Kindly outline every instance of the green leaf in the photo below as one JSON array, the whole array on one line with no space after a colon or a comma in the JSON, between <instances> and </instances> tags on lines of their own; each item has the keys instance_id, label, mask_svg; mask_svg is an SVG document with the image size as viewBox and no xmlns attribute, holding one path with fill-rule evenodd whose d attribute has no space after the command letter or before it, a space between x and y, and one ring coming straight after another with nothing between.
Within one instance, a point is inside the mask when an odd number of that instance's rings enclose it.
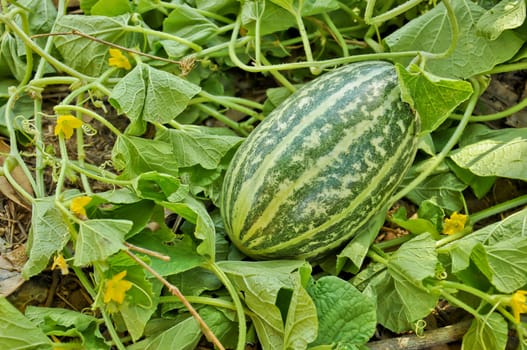
<instances>
[{"instance_id":1,"label":"green leaf","mask_svg":"<svg viewBox=\"0 0 527 350\"><path fill-rule=\"evenodd\" d=\"M433 235L437 235L438 233L437 227L434 223L427 219L419 217L415 218L407 218L407 213L405 207L401 207L395 212L394 212L390 218L390 221L414 234L419 234L427 232Z\"/></svg>"},{"instance_id":2,"label":"green leaf","mask_svg":"<svg viewBox=\"0 0 527 350\"><path fill-rule=\"evenodd\" d=\"M235 310L222 309L206 305L199 308L199 313L223 346L227 349L235 349L237 344L238 332L238 324L236 321Z\"/></svg>"},{"instance_id":3,"label":"green leaf","mask_svg":"<svg viewBox=\"0 0 527 350\"><path fill-rule=\"evenodd\" d=\"M496 244L520 237L525 237L527 233L525 225L525 220L527 220L527 209L524 209L511 215L500 221L482 228L460 239L445 246L442 251L451 255L452 261L452 271L457 272L465 269L469 266L470 260L470 256L475 246L481 243L487 246L492 246Z\"/></svg>"},{"instance_id":4,"label":"green leaf","mask_svg":"<svg viewBox=\"0 0 527 350\"><path fill-rule=\"evenodd\" d=\"M527 148L527 128L521 129L502 129L487 133L487 139L467 145L451 152L450 157L458 166L462 167L479 176L493 176L518 179L527 181Z\"/></svg>"},{"instance_id":5,"label":"green leaf","mask_svg":"<svg viewBox=\"0 0 527 350\"><path fill-rule=\"evenodd\" d=\"M126 280L132 282L133 286L130 290L126 291L126 296L124 302L118 305L117 308L124 323L133 340L136 341L142 337L147 323L157 309L158 301L158 296L161 291L162 284L158 281L153 279L147 279L145 269L124 252L121 252L108 258L107 261L109 268L104 274L104 278L109 279L121 271L126 270ZM97 301L97 306L102 307L108 307L103 303L100 297Z\"/></svg>"},{"instance_id":6,"label":"green leaf","mask_svg":"<svg viewBox=\"0 0 527 350\"><path fill-rule=\"evenodd\" d=\"M325 276L313 282L307 289L316 306L319 323L318 337L310 346L329 344L336 346L341 345L349 345L364 344L371 338L375 331L376 325L376 305L373 299L364 295L349 283L335 276Z\"/></svg>"},{"instance_id":7,"label":"green leaf","mask_svg":"<svg viewBox=\"0 0 527 350\"><path fill-rule=\"evenodd\" d=\"M251 318L254 324L263 349L284 349L288 348L301 349L316 338L317 330L317 319L315 305L301 284L300 270L306 263L302 261L293 261L284 260L280 261L248 262L221 261L216 264L226 273L238 291L243 295L246 305L254 314Z\"/></svg>"},{"instance_id":8,"label":"green leaf","mask_svg":"<svg viewBox=\"0 0 527 350\"><path fill-rule=\"evenodd\" d=\"M130 18L130 14L126 14L118 17L65 15L59 17L55 25L53 32L70 32L74 30L84 33L115 44L130 48L143 46L144 39L141 34L124 30ZM58 51L61 55L63 63L73 68L82 73L92 76L99 76L104 71L108 69L108 61L109 55L108 46L92 40L76 35L59 35L54 38L54 44Z\"/></svg>"},{"instance_id":9,"label":"green leaf","mask_svg":"<svg viewBox=\"0 0 527 350\"><path fill-rule=\"evenodd\" d=\"M490 40L495 40L506 30L516 28L520 26L524 23L526 16L526 8L525 1L519 0L502 0L495 5L495 6L484 13L477 22L476 26L477 32Z\"/></svg>"},{"instance_id":10,"label":"green leaf","mask_svg":"<svg viewBox=\"0 0 527 350\"><path fill-rule=\"evenodd\" d=\"M47 334L62 337L67 337L80 343L84 348L99 349L108 349L111 347L105 343L104 338L100 332L98 325L98 318L75 311L55 307L53 308L28 306L25 312L25 316L34 323Z\"/></svg>"},{"instance_id":11,"label":"green leaf","mask_svg":"<svg viewBox=\"0 0 527 350\"><path fill-rule=\"evenodd\" d=\"M27 246L29 259L24 266L22 273L23 277L27 279L39 273L48 265L50 258L57 252L62 250L70 238L69 229L62 212L55 204L55 197L45 197L34 201L32 209L32 227L29 234Z\"/></svg>"},{"instance_id":12,"label":"green leaf","mask_svg":"<svg viewBox=\"0 0 527 350\"><path fill-rule=\"evenodd\" d=\"M174 9L163 22L163 32L169 33L197 44L203 44L210 40L212 36L218 33L218 26L212 22L206 17L202 15L195 9L185 4L176 4ZM185 52L189 50L189 47L173 40L164 40L160 42L170 57L181 57Z\"/></svg>"},{"instance_id":13,"label":"green leaf","mask_svg":"<svg viewBox=\"0 0 527 350\"><path fill-rule=\"evenodd\" d=\"M425 200L430 200L440 207L452 211L459 211L463 206L461 199L462 194L461 193L467 186L463 183L452 173L443 173L430 176L421 183L407 195L407 198L418 205Z\"/></svg>"},{"instance_id":14,"label":"green leaf","mask_svg":"<svg viewBox=\"0 0 527 350\"><path fill-rule=\"evenodd\" d=\"M423 70L415 64L410 64L409 70L397 63L396 67L402 92L403 100L413 106L418 113L421 121L421 134L430 133L442 124L454 110L458 106L469 98L473 92L472 85L468 82L460 80L456 80L439 77Z\"/></svg>"},{"instance_id":15,"label":"green leaf","mask_svg":"<svg viewBox=\"0 0 527 350\"><path fill-rule=\"evenodd\" d=\"M303 17L310 16L329 12L340 9L339 1L335 0L307 0L303 1L303 5L301 9L301 13Z\"/></svg>"},{"instance_id":16,"label":"green leaf","mask_svg":"<svg viewBox=\"0 0 527 350\"><path fill-rule=\"evenodd\" d=\"M57 10L52 0L41 0L37 1L31 0L21 0L17 2L23 6L30 10L28 14L29 16L29 25L31 33L32 34L50 33L57 16Z\"/></svg>"},{"instance_id":17,"label":"green leaf","mask_svg":"<svg viewBox=\"0 0 527 350\"><path fill-rule=\"evenodd\" d=\"M352 273L357 273L360 269L368 251L371 245L378 234L380 229L384 223L387 210L380 210L379 213L372 218L363 230L356 235L352 239L337 256L336 273L341 271L348 259L350 260L351 267L347 268L346 270Z\"/></svg>"},{"instance_id":18,"label":"green leaf","mask_svg":"<svg viewBox=\"0 0 527 350\"><path fill-rule=\"evenodd\" d=\"M140 247L148 249L170 257L169 262L154 258L150 258L150 266L162 276L168 276L186 271L202 265L208 260L196 252L196 244L189 235L185 235L180 238L172 237L172 239L167 239L156 232L145 231L131 239L130 243L134 244Z\"/></svg>"},{"instance_id":19,"label":"green leaf","mask_svg":"<svg viewBox=\"0 0 527 350\"><path fill-rule=\"evenodd\" d=\"M377 301L377 322L394 332L399 333L413 329L413 323L427 316L434 308L437 303L439 296L424 289L418 288L403 278L397 278L393 277L386 271L382 271L373 277L363 293L376 297Z\"/></svg>"},{"instance_id":20,"label":"green leaf","mask_svg":"<svg viewBox=\"0 0 527 350\"><path fill-rule=\"evenodd\" d=\"M486 176L484 177L476 175L469 170L461 167L451 160L447 158L447 163L449 167L456 176L462 181L470 187L477 198L480 199L484 197L492 187L496 181L497 177L493 176Z\"/></svg>"},{"instance_id":21,"label":"green leaf","mask_svg":"<svg viewBox=\"0 0 527 350\"><path fill-rule=\"evenodd\" d=\"M143 200L143 199L139 197L133 192L128 188L120 188L118 189L114 189L107 191L103 192L99 192L93 195L92 197L94 201L98 201L116 204L131 204L136 203Z\"/></svg>"},{"instance_id":22,"label":"green leaf","mask_svg":"<svg viewBox=\"0 0 527 350\"><path fill-rule=\"evenodd\" d=\"M255 35L256 26L259 22L261 36L280 31L283 31L296 25L296 21L292 14L283 8L269 1L255 0L250 0L242 2L241 18L242 24L248 31L248 35Z\"/></svg>"},{"instance_id":23,"label":"green leaf","mask_svg":"<svg viewBox=\"0 0 527 350\"><path fill-rule=\"evenodd\" d=\"M23 315L4 297L0 297L0 320L2 325L0 328L0 343L7 349L14 350L33 349L52 350L52 343L46 336L43 331Z\"/></svg>"},{"instance_id":24,"label":"green leaf","mask_svg":"<svg viewBox=\"0 0 527 350\"><path fill-rule=\"evenodd\" d=\"M267 98L265 101L263 111L264 114L267 115L279 105L288 97L291 95L291 91L284 87L278 87L274 88L270 88L266 90L266 94Z\"/></svg>"},{"instance_id":25,"label":"green leaf","mask_svg":"<svg viewBox=\"0 0 527 350\"><path fill-rule=\"evenodd\" d=\"M26 67L26 63L21 57L18 52L18 47L19 43L14 36L9 33L3 33L1 42L0 43L0 56L4 62L7 66L12 75L16 80L21 81L24 77Z\"/></svg>"},{"instance_id":26,"label":"green leaf","mask_svg":"<svg viewBox=\"0 0 527 350\"><path fill-rule=\"evenodd\" d=\"M489 40L479 35L474 29L477 22L486 11L470 0L459 0L452 3L459 28L459 38L454 52L446 58L426 61L426 70L441 77L452 78L467 78L487 71L499 64L511 59L523 44L523 40L512 31L506 31L502 33L498 40ZM392 52L403 52L414 50L436 53L442 53L449 47L452 39L450 26L445 6L441 3L423 15L415 18L384 39ZM412 59L411 58L399 61L402 65L407 65Z\"/></svg>"},{"instance_id":27,"label":"green leaf","mask_svg":"<svg viewBox=\"0 0 527 350\"><path fill-rule=\"evenodd\" d=\"M156 201L167 201L169 198L174 199L179 197L183 199L188 191L186 186L182 186L178 177L153 171L140 174L137 178L134 179L133 188L139 197L149 199Z\"/></svg>"},{"instance_id":28,"label":"green leaf","mask_svg":"<svg viewBox=\"0 0 527 350\"><path fill-rule=\"evenodd\" d=\"M198 296L207 291L216 291L222 287L222 283L214 273L207 269L201 267L197 267L177 274L176 276L171 276L170 281L178 287L183 295L188 295Z\"/></svg>"},{"instance_id":29,"label":"green leaf","mask_svg":"<svg viewBox=\"0 0 527 350\"><path fill-rule=\"evenodd\" d=\"M132 122L140 120L149 122L166 123L172 120L186 108L191 98L200 91L200 87L185 80L175 75L152 67L146 64L139 64L117 83L113 89L109 99L110 103L117 109L119 113L124 113Z\"/></svg>"},{"instance_id":30,"label":"green leaf","mask_svg":"<svg viewBox=\"0 0 527 350\"><path fill-rule=\"evenodd\" d=\"M282 310L282 315L286 315L284 334L284 348L289 349L303 349L307 348L307 344L316 339L318 325L318 321L316 311L316 306L306 290L301 285L299 275L294 275L294 285L289 303L285 309L285 314Z\"/></svg>"},{"instance_id":31,"label":"green leaf","mask_svg":"<svg viewBox=\"0 0 527 350\"><path fill-rule=\"evenodd\" d=\"M377 300L377 321L387 328L397 333L411 329L414 322L428 315L433 310L440 296L428 290L423 284L423 280L434 276L436 267L438 263L437 254L435 250L435 241L427 234L421 234L401 246L394 254L389 257L387 265L388 269L379 273L373 278L365 290L365 294L376 296Z\"/></svg>"},{"instance_id":32,"label":"green leaf","mask_svg":"<svg viewBox=\"0 0 527 350\"><path fill-rule=\"evenodd\" d=\"M226 134L223 129L201 126L189 125L181 129L166 129L157 135L157 138L171 143L173 147L174 153L176 160L180 167L190 167L199 165L206 169L216 169L219 165L223 157L231 150L240 144L243 140L243 138L230 134Z\"/></svg>"},{"instance_id":33,"label":"green leaf","mask_svg":"<svg viewBox=\"0 0 527 350\"><path fill-rule=\"evenodd\" d=\"M527 282L527 237L513 237L488 246L481 244L476 245L472 251L471 258L479 269L483 272L496 289L504 293L511 293L523 287Z\"/></svg>"},{"instance_id":34,"label":"green leaf","mask_svg":"<svg viewBox=\"0 0 527 350\"><path fill-rule=\"evenodd\" d=\"M200 255L208 257L213 262L215 258L215 226L213 221L203 203L187 195L184 200L180 202L169 202L167 201L159 202L160 205L180 215L195 225L194 236L198 239L202 241L197 247L197 251Z\"/></svg>"},{"instance_id":35,"label":"green leaf","mask_svg":"<svg viewBox=\"0 0 527 350\"><path fill-rule=\"evenodd\" d=\"M436 268L438 262L435 247L436 242L430 235L425 233L415 237L401 246L394 254L389 257L389 261L388 270L392 276L399 278L400 272L404 273L405 278L410 277L412 282L417 285L421 285L421 281L428 277L434 277Z\"/></svg>"},{"instance_id":36,"label":"green leaf","mask_svg":"<svg viewBox=\"0 0 527 350\"><path fill-rule=\"evenodd\" d=\"M202 336L202 333L198 323L193 317L190 317L179 323L158 335L150 342L148 346L143 349L147 350L167 349L190 350L194 350Z\"/></svg>"},{"instance_id":37,"label":"green leaf","mask_svg":"<svg viewBox=\"0 0 527 350\"><path fill-rule=\"evenodd\" d=\"M91 8L100 0L80 0L80 7L82 10L86 15L90 15L91 13Z\"/></svg>"},{"instance_id":38,"label":"green leaf","mask_svg":"<svg viewBox=\"0 0 527 350\"><path fill-rule=\"evenodd\" d=\"M109 17L122 15L131 12L130 4L128 0L98 0L91 8L91 15L96 16L96 15L105 16L109 16Z\"/></svg>"},{"instance_id":39,"label":"green leaf","mask_svg":"<svg viewBox=\"0 0 527 350\"><path fill-rule=\"evenodd\" d=\"M89 217L93 219L112 219L116 218L122 220L127 220L133 223L133 225L124 238L128 239L138 233L152 221L152 217L156 208L155 203L149 200L141 200L134 203L119 205L114 203L106 208L104 205L100 208L96 210L94 216L89 212Z\"/></svg>"},{"instance_id":40,"label":"green leaf","mask_svg":"<svg viewBox=\"0 0 527 350\"><path fill-rule=\"evenodd\" d=\"M104 219L96 219L81 222L79 229L78 238L75 247L74 265L79 266L84 266L92 263L96 261L104 261L111 255L122 249L126 249L123 243L125 236L134 224L130 221L126 220Z\"/></svg>"},{"instance_id":41,"label":"green leaf","mask_svg":"<svg viewBox=\"0 0 527 350\"><path fill-rule=\"evenodd\" d=\"M474 319L466 334L463 337L461 350L503 350L506 348L508 337L508 328L507 323L500 314L493 312L493 313Z\"/></svg>"},{"instance_id":42,"label":"green leaf","mask_svg":"<svg viewBox=\"0 0 527 350\"><path fill-rule=\"evenodd\" d=\"M175 159L171 145L161 141L147 139L133 136L119 135L112 150L112 158L114 167L118 170L122 171L121 177L127 179L133 178L144 173L152 172L156 172L168 174L176 176L178 173L178 165Z\"/></svg>"}]
</instances>

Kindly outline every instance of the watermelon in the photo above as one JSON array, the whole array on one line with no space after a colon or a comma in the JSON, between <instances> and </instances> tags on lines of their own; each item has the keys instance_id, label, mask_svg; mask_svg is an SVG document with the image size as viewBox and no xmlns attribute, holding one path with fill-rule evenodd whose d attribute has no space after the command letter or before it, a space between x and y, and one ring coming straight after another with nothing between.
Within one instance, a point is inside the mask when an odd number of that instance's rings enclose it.
<instances>
[{"instance_id":1,"label":"watermelon","mask_svg":"<svg viewBox=\"0 0 527 350\"><path fill-rule=\"evenodd\" d=\"M236 152L226 172L221 195L221 212L227 234L235 246L246 255L255 259L279 259L284 258L315 259L329 254L360 232L370 219L386 207L391 196L412 163L416 152L419 127L419 118L409 105L401 100L401 94L395 69L391 63L380 61L367 61L344 66L322 75L306 84L289 97L267 116L248 137Z\"/></svg>"}]
</instances>

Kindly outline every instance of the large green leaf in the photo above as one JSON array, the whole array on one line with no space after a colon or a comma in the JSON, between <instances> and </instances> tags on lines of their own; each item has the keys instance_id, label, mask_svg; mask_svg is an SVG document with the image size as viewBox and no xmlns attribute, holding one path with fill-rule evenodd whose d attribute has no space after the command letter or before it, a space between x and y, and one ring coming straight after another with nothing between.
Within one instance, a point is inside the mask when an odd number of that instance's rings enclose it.
<instances>
[{"instance_id":1,"label":"large green leaf","mask_svg":"<svg viewBox=\"0 0 527 350\"><path fill-rule=\"evenodd\" d=\"M206 169L216 169L224 156L243 141L243 138L237 136L230 133L221 132L223 129L200 126L189 125L181 129L167 129L156 135L157 138L171 143L173 147L176 160L180 167L190 167L198 165Z\"/></svg>"},{"instance_id":2,"label":"large green leaf","mask_svg":"<svg viewBox=\"0 0 527 350\"><path fill-rule=\"evenodd\" d=\"M28 306L24 315L47 334L52 334L57 337L67 337L71 339L71 343L76 342L80 343L82 347L86 348L103 350L110 349L110 345L106 344L99 328L99 322L96 317L71 310L54 307L40 307Z\"/></svg>"},{"instance_id":3,"label":"large green leaf","mask_svg":"<svg viewBox=\"0 0 527 350\"><path fill-rule=\"evenodd\" d=\"M465 81L444 78L436 76L428 72L424 71L413 63L408 69L398 64L397 63L396 68L399 78L403 99L414 107L419 115L421 123L421 133L423 134L432 132L444 122L456 107L469 98L473 91L471 84Z\"/></svg>"},{"instance_id":4,"label":"large green leaf","mask_svg":"<svg viewBox=\"0 0 527 350\"><path fill-rule=\"evenodd\" d=\"M479 33L491 40L495 40L506 30L516 28L520 26L524 23L526 15L526 8L525 1L519 0L502 0L493 7L484 13L479 19L476 27Z\"/></svg>"},{"instance_id":5,"label":"large green leaf","mask_svg":"<svg viewBox=\"0 0 527 350\"><path fill-rule=\"evenodd\" d=\"M455 0L452 4L459 27L459 38L454 51L450 56L440 59L431 59L426 61L426 70L439 76L450 78L467 78L488 71L495 66L512 58L523 44L523 40L512 31L505 31L495 40L490 40L480 35L473 29L478 21L485 12L483 8L468 0ZM450 24L445 6L441 3L425 14L417 17L384 39L392 52L400 52L415 50L436 53L443 53L450 45L452 40ZM399 61L406 66L411 59Z\"/></svg>"},{"instance_id":6,"label":"large green leaf","mask_svg":"<svg viewBox=\"0 0 527 350\"><path fill-rule=\"evenodd\" d=\"M130 120L134 122L139 120L151 122L166 123L171 121L185 109L191 98L201 90L199 86L191 83L173 74L157 69L145 64L138 64L135 68L119 81L112 91L109 101L120 113L124 113Z\"/></svg>"},{"instance_id":7,"label":"large green leaf","mask_svg":"<svg viewBox=\"0 0 527 350\"><path fill-rule=\"evenodd\" d=\"M55 204L55 197L46 197L37 200L33 203L32 218L32 228L29 234L27 247L29 258L24 267L22 273L25 279L38 274L48 265L50 258L57 252L61 251L70 238L69 229L62 212Z\"/></svg>"},{"instance_id":8,"label":"large green leaf","mask_svg":"<svg viewBox=\"0 0 527 350\"><path fill-rule=\"evenodd\" d=\"M253 313L251 317L254 324L263 349L305 349L308 343L316 339L318 325L315 305L301 284L299 271L306 263L302 261L283 261L249 262L221 261L217 264L228 276L240 294L244 296L244 300L247 306Z\"/></svg>"},{"instance_id":9,"label":"large green leaf","mask_svg":"<svg viewBox=\"0 0 527 350\"><path fill-rule=\"evenodd\" d=\"M457 165L479 176L493 176L517 179L527 181L527 128L519 128L517 129L503 129L484 132L485 139L464 146L451 152L450 157Z\"/></svg>"},{"instance_id":10,"label":"large green leaf","mask_svg":"<svg viewBox=\"0 0 527 350\"><path fill-rule=\"evenodd\" d=\"M452 173L442 173L435 175L429 176L407 195L407 198L419 205L423 200L430 200L439 207L452 211L456 211L461 209L463 205L461 198L461 192L468 186L462 182Z\"/></svg>"},{"instance_id":11,"label":"large green leaf","mask_svg":"<svg viewBox=\"0 0 527 350\"><path fill-rule=\"evenodd\" d=\"M175 9L163 20L163 31L185 39L196 44L202 44L210 41L211 37L218 33L218 26L209 19L201 14L200 12L186 4L175 4ZM186 45L172 40L162 40L161 43L170 57L180 57L190 48Z\"/></svg>"},{"instance_id":12,"label":"large green leaf","mask_svg":"<svg viewBox=\"0 0 527 350\"><path fill-rule=\"evenodd\" d=\"M519 250L526 244L525 239L526 234L525 221L527 217L527 208L515 213L500 221L482 228L463 238L449 244L442 248L440 252L450 254L452 261L452 270L455 274L468 268L475 248L479 249L474 256L479 268L498 287L504 291L514 291L514 286L526 284L525 261L525 250Z\"/></svg>"},{"instance_id":13,"label":"large green leaf","mask_svg":"<svg viewBox=\"0 0 527 350\"><path fill-rule=\"evenodd\" d=\"M112 150L112 158L114 167L122 172L120 176L128 179L136 177L149 172L156 172L174 175L178 175L178 165L174 156L172 146L165 142L126 135L120 135L117 140Z\"/></svg>"},{"instance_id":14,"label":"large green leaf","mask_svg":"<svg viewBox=\"0 0 527 350\"><path fill-rule=\"evenodd\" d=\"M511 293L518 289L522 288L527 282L527 237L512 237L512 238L498 242L492 245L488 246L481 244L476 245L472 252L471 257L475 264L496 288L499 291L505 293Z\"/></svg>"},{"instance_id":15,"label":"large green leaf","mask_svg":"<svg viewBox=\"0 0 527 350\"><path fill-rule=\"evenodd\" d=\"M322 345L360 345L366 343L371 337L375 331L376 323L376 305L373 299L364 295L348 282L335 276L326 276L312 282L307 289L316 306L319 325L318 335L315 341L309 346Z\"/></svg>"},{"instance_id":16,"label":"large green leaf","mask_svg":"<svg viewBox=\"0 0 527 350\"><path fill-rule=\"evenodd\" d=\"M77 31L129 48L142 47L144 38L139 34L124 30L130 18L130 14L126 14L118 17L94 16L62 15L58 18L54 28L54 33L65 33ZM85 74L92 76L98 76L109 67L108 62L109 55L108 46L78 35L59 35L54 38L55 47L61 55L63 63Z\"/></svg>"},{"instance_id":17,"label":"large green leaf","mask_svg":"<svg viewBox=\"0 0 527 350\"><path fill-rule=\"evenodd\" d=\"M380 324L395 332L401 332L411 329L414 322L423 318L431 312L437 303L439 295L428 290L423 284L423 280L434 276L438 262L437 254L435 250L435 241L427 234L421 234L404 244L390 257L387 265L388 269L377 274L366 288L365 293L377 297L377 319Z\"/></svg>"},{"instance_id":18,"label":"large green leaf","mask_svg":"<svg viewBox=\"0 0 527 350\"><path fill-rule=\"evenodd\" d=\"M96 219L92 220L83 221L80 225L77 241L75 247L74 264L78 266L84 266L92 263L96 261L104 261L111 255L122 249L126 249L123 243L125 236L134 224L130 221L126 220L106 219Z\"/></svg>"},{"instance_id":19,"label":"large green leaf","mask_svg":"<svg viewBox=\"0 0 527 350\"><path fill-rule=\"evenodd\" d=\"M491 314L482 316L480 318L474 319L466 334L464 335L462 343L462 350L505 350L507 343L507 336L508 330L507 323L499 313L492 313Z\"/></svg>"},{"instance_id":20,"label":"large green leaf","mask_svg":"<svg viewBox=\"0 0 527 350\"><path fill-rule=\"evenodd\" d=\"M0 344L6 349L14 350L33 349L52 350L52 342L46 336L44 332L22 314L4 297L0 297Z\"/></svg>"}]
</instances>

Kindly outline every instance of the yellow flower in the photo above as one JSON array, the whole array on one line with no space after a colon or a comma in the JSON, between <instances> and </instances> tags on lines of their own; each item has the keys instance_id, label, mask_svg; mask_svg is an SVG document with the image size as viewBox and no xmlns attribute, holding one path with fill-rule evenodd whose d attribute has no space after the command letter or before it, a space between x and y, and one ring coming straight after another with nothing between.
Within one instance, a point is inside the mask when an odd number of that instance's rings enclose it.
<instances>
[{"instance_id":1,"label":"yellow flower","mask_svg":"<svg viewBox=\"0 0 527 350\"><path fill-rule=\"evenodd\" d=\"M454 212L451 216L451 217L444 220L443 233L449 235L454 234L458 232L460 232L464 229L467 219L467 215L461 214L456 213L458 212Z\"/></svg>"},{"instance_id":2,"label":"yellow flower","mask_svg":"<svg viewBox=\"0 0 527 350\"><path fill-rule=\"evenodd\" d=\"M129 71L132 67L130 63L126 57L122 53L119 49L110 48L109 50L110 56L109 61L109 65L115 67L119 68L123 68Z\"/></svg>"},{"instance_id":3,"label":"yellow flower","mask_svg":"<svg viewBox=\"0 0 527 350\"><path fill-rule=\"evenodd\" d=\"M522 290L518 290L512 295L510 303L514 317L517 323L521 322L520 321L520 314L525 313L527 313L527 301L526 294L527 296L527 291Z\"/></svg>"},{"instance_id":4,"label":"yellow flower","mask_svg":"<svg viewBox=\"0 0 527 350\"><path fill-rule=\"evenodd\" d=\"M103 299L106 304L113 300L121 305L124 300L125 294L132 286L131 282L123 279L126 275L126 270L124 270L119 273L115 275L109 280L107 280L105 286L104 299Z\"/></svg>"},{"instance_id":5,"label":"yellow flower","mask_svg":"<svg viewBox=\"0 0 527 350\"><path fill-rule=\"evenodd\" d=\"M70 207L71 211L81 217L86 217L86 211L85 206L87 205L91 202L92 198L88 196L82 196L74 198L71 202Z\"/></svg>"},{"instance_id":6,"label":"yellow flower","mask_svg":"<svg viewBox=\"0 0 527 350\"><path fill-rule=\"evenodd\" d=\"M80 128L84 124L81 120L77 118L72 115L62 115L57 118L57 123L54 129L54 134L57 136L62 132L65 138L69 139L72 137L74 129Z\"/></svg>"},{"instance_id":7,"label":"yellow flower","mask_svg":"<svg viewBox=\"0 0 527 350\"><path fill-rule=\"evenodd\" d=\"M62 254L58 253L54 258L53 263L51 269L54 270L57 268L60 268L62 276L63 275L67 275L69 272L67 263Z\"/></svg>"}]
</instances>

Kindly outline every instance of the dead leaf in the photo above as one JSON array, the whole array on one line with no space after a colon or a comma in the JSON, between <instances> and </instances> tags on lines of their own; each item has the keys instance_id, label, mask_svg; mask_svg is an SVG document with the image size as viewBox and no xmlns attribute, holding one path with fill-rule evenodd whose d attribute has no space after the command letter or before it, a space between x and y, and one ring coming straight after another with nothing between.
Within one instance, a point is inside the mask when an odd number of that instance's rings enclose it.
<instances>
[{"instance_id":1,"label":"dead leaf","mask_svg":"<svg viewBox=\"0 0 527 350\"><path fill-rule=\"evenodd\" d=\"M25 200L11 185L8 181L5 176L0 176L0 191L4 196L13 201L22 207L28 210L32 210L30 206ZM30 182L23 171L20 166L17 165L13 170L11 174L15 181L28 193L33 194L33 190ZM3 166L5 160L10 152L10 147L4 140L0 139L0 166Z\"/></svg>"},{"instance_id":2,"label":"dead leaf","mask_svg":"<svg viewBox=\"0 0 527 350\"><path fill-rule=\"evenodd\" d=\"M0 296L6 297L16 291L25 281L21 274L21 271L28 258L26 254L25 247L23 244L4 254L0 255Z\"/></svg>"}]
</instances>

